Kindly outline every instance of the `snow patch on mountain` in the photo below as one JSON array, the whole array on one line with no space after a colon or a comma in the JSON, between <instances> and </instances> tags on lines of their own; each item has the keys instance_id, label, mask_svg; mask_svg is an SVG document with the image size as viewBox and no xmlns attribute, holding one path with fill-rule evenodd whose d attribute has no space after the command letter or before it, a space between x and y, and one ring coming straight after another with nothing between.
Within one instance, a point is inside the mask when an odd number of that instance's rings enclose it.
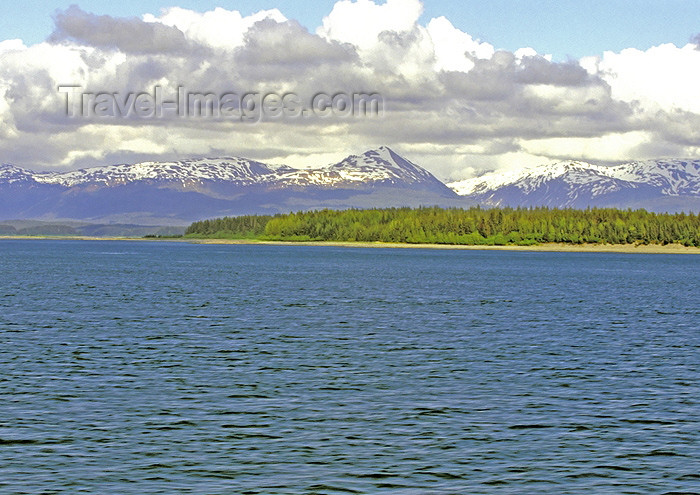
<instances>
[{"instance_id":1,"label":"snow patch on mountain","mask_svg":"<svg viewBox=\"0 0 700 495\"><path fill-rule=\"evenodd\" d=\"M181 183L185 188L208 181L233 183L239 185L264 185L273 187L306 186L316 186L329 187L370 183L393 184L411 184L426 183L444 188L446 193L451 194L450 190L430 173L400 156L385 146L359 155L353 155L338 163L319 168L298 169L285 165L269 165L243 158L233 157L193 159L170 162L148 162L95 167L66 172L49 172L35 173L7 165L0 172L0 182L31 180L44 184L53 184L70 188L83 185L96 185L106 187L117 186L139 181Z\"/></svg>"},{"instance_id":2,"label":"snow patch on mountain","mask_svg":"<svg viewBox=\"0 0 700 495\"><path fill-rule=\"evenodd\" d=\"M264 164L255 161L233 157L184 160L175 162L146 162L134 164L125 164L96 167L61 173L43 173L33 174L38 183L57 184L67 187L72 187L83 184L98 184L108 186L113 186L138 181L163 181L180 182L205 181L256 182L265 176L274 175L275 171Z\"/></svg>"},{"instance_id":3,"label":"snow patch on mountain","mask_svg":"<svg viewBox=\"0 0 700 495\"><path fill-rule=\"evenodd\" d=\"M27 170L8 164L4 164L0 166L0 182L9 184L29 181L33 180L33 174Z\"/></svg>"},{"instance_id":4,"label":"snow patch on mountain","mask_svg":"<svg viewBox=\"0 0 700 495\"><path fill-rule=\"evenodd\" d=\"M570 195L583 188L589 189L592 198L617 191L624 187L635 188L643 185L658 188L661 194L670 196L677 195L700 195L700 160L675 160L652 160L632 162L616 166L602 166L579 161L568 161L532 166L505 172L491 172L478 177L446 184L460 196L486 195L507 187L516 188L525 194L529 194L554 181L558 181L570 188Z\"/></svg>"},{"instance_id":5,"label":"snow patch on mountain","mask_svg":"<svg viewBox=\"0 0 700 495\"><path fill-rule=\"evenodd\" d=\"M700 160L691 160L673 159L671 160L657 160L637 161L611 168L611 176L630 182L642 182L660 188L663 194L671 196L676 195L700 195Z\"/></svg>"}]
</instances>

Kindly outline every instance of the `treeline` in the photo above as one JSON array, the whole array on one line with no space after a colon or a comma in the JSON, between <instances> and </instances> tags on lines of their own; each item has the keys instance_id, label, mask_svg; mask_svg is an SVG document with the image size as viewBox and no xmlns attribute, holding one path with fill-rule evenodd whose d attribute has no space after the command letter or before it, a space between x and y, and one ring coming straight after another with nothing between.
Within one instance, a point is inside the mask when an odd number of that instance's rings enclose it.
<instances>
[{"instance_id":1,"label":"treeline","mask_svg":"<svg viewBox=\"0 0 700 495\"><path fill-rule=\"evenodd\" d=\"M191 237L248 238L275 240L290 240L349 241L483 245L528 245L554 242L558 243L663 244L675 243L700 247L700 215L688 214L658 214L640 210L624 210L595 208L584 210L537 208L466 209L429 207L416 209L402 208L358 210L326 210L291 213L286 215L229 217L192 223L185 233Z\"/></svg>"},{"instance_id":2,"label":"treeline","mask_svg":"<svg viewBox=\"0 0 700 495\"><path fill-rule=\"evenodd\" d=\"M244 215L246 216L228 217L195 222L188 227L185 232L185 236L191 237L214 238L247 238L254 239L265 235L266 226L270 220L276 217L265 215Z\"/></svg>"}]
</instances>

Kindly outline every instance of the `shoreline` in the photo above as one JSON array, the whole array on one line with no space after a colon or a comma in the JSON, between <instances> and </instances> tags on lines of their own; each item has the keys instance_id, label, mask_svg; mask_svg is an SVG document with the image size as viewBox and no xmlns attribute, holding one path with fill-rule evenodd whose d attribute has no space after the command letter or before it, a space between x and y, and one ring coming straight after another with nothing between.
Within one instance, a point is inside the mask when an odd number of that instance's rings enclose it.
<instances>
[{"instance_id":1,"label":"shoreline","mask_svg":"<svg viewBox=\"0 0 700 495\"><path fill-rule=\"evenodd\" d=\"M528 246L507 245L503 246L475 245L419 244L371 242L335 241L274 241L243 239L206 239L170 238L114 237L73 236L0 236L0 240L65 240L88 241L129 241L152 242L182 242L195 244L244 245L308 246L317 246L359 248L423 249L452 250L483 250L506 251L557 252L612 253L665 254L700 254L700 248L683 246L679 244L658 245L652 244L647 245L619 244L577 244L551 243Z\"/></svg>"},{"instance_id":2,"label":"shoreline","mask_svg":"<svg viewBox=\"0 0 700 495\"><path fill-rule=\"evenodd\" d=\"M651 244L647 245L617 244L578 244L550 243L528 246L507 245L503 246L477 245L420 244L371 242L335 241L277 241L222 239L185 239L190 242L203 244L271 245L318 246L363 248L422 249L453 250L485 250L508 251L559 252L622 253L659 254L700 254L700 247L687 247L679 244L657 245Z\"/></svg>"}]
</instances>

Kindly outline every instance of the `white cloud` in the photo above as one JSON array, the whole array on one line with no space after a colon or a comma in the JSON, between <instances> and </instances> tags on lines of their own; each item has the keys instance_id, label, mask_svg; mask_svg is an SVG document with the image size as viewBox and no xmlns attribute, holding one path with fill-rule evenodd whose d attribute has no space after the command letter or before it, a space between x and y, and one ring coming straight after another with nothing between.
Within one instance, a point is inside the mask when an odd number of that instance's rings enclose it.
<instances>
[{"instance_id":1,"label":"white cloud","mask_svg":"<svg viewBox=\"0 0 700 495\"><path fill-rule=\"evenodd\" d=\"M562 137L543 139L523 140L521 144L524 151L534 155L564 158L575 158L594 161L607 161L612 162L629 160L635 156L635 150L653 139L652 135L645 131L632 131L624 133L611 133L598 137L576 138Z\"/></svg>"},{"instance_id":2,"label":"white cloud","mask_svg":"<svg viewBox=\"0 0 700 495\"><path fill-rule=\"evenodd\" d=\"M433 79L433 66L435 62L434 45L426 29L417 22L423 11L422 3L418 0L388 0L383 4L377 4L371 0L340 0L334 6L330 14L323 19L322 26L317 29L317 34L326 40L352 44L357 50L362 60L368 65L378 71L399 74L411 80L429 81Z\"/></svg>"},{"instance_id":3,"label":"white cloud","mask_svg":"<svg viewBox=\"0 0 700 495\"><path fill-rule=\"evenodd\" d=\"M539 54L534 48L530 47L523 47L515 50L514 54L517 60L521 62L524 58L529 57L541 57L549 62L551 62L553 58L551 54Z\"/></svg>"},{"instance_id":4,"label":"white cloud","mask_svg":"<svg viewBox=\"0 0 700 495\"><path fill-rule=\"evenodd\" d=\"M339 0L330 14L323 19L323 24L316 32L325 39L355 45L363 60L377 68L390 69L407 77L429 80L433 78L432 72L443 70L468 72L474 65L473 58L487 59L493 55L494 49L492 45L474 40L470 35L455 28L446 17L433 18L425 27L417 23L424 9L420 0L390 0L380 5L371 0Z\"/></svg>"},{"instance_id":5,"label":"white cloud","mask_svg":"<svg viewBox=\"0 0 700 495\"><path fill-rule=\"evenodd\" d=\"M438 70L444 70L468 72L474 67L473 58L487 59L492 57L495 51L492 45L476 41L468 34L461 31L453 26L449 20L444 17L438 17L431 20L426 27L434 46L436 62L434 67Z\"/></svg>"},{"instance_id":6,"label":"white cloud","mask_svg":"<svg viewBox=\"0 0 700 495\"><path fill-rule=\"evenodd\" d=\"M231 10L231 11L218 7L211 11L201 13L177 7L170 7L159 17L149 14L142 16L145 22L159 23L169 26L178 28L190 40L216 48L232 49L243 45L245 33L257 22L266 19L271 19L277 22L286 22L286 18L278 9L264 10L248 16L242 16L239 11Z\"/></svg>"},{"instance_id":7,"label":"white cloud","mask_svg":"<svg viewBox=\"0 0 700 495\"><path fill-rule=\"evenodd\" d=\"M378 43L379 34L385 31L393 31L400 33L412 31L423 11L422 3L418 0L387 0L385 4L379 5L370 0L358 0L354 2L349 0L340 0L334 6L330 14L324 18L322 26L318 28L317 33L326 39L350 43L362 49L369 49Z\"/></svg>"},{"instance_id":8,"label":"white cloud","mask_svg":"<svg viewBox=\"0 0 700 495\"><path fill-rule=\"evenodd\" d=\"M524 47L519 49L514 52L516 59L521 60L525 57L534 57L538 55L537 51L533 48L529 47Z\"/></svg>"},{"instance_id":9,"label":"white cloud","mask_svg":"<svg viewBox=\"0 0 700 495\"><path fill-rule=\"evenodd\" d=\"M550 112L560 114L575 114L584 115L588 113L596 113L599 109L597 103L604 100L607 96L606 89L600 86L560 86L553 84L529 84L523 90L523 95L526 100L530 102L537 102L546 104Z\"/></svg>"},{"instance_id":10,"label":"white cloud","mask_svg":"<svg viewBox=\"0 0 700 495\"><path fill-rule=\"evenodd\" d=\"M0 41L0 54L13 51L20 51L26 49L26 47L21 39L11 39L9 40Z\"/></svg>"},{"instance_id":11,"label":"white cloud","mask_svg":"<svg viewBox=\"0 0 700 495\"><path fill-rule=\"evenodd\" d=\"M638 102L642 110L653 112L660 110L671 111L678 109L700 114L700 51L693 43L680 48L672 44L663 44L644 51L632 48L626 49L618 53L608 51L601 57L586 57L579 62L589 73L602 77L611 86L613 98L627 102Z\"/></svg>"},{"instance_id":12,"label":"white cloud","mask_svg":"<svg viewBox=\"0 0 700 495\"><path fill-rule=\"evenodd\" d=\"M67 84L71 81L81 82L86 80L89 68L84 59L95 51L90 47L78 47L70 45L54 45L47 43L41 43L27 47L19 45L3 54L2 64L0 64L0 76L11 78L19 73L31 74L38 71L47 73L49 77L55 81Z\"/></svg>"}]
</instances>

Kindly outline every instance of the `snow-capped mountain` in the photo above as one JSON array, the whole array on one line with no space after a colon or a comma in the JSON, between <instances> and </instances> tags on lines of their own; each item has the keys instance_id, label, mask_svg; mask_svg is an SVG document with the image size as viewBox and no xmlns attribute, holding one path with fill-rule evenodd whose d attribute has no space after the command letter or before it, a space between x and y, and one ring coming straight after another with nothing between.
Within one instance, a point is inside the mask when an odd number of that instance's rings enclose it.
<instances>
[{"instance_id":1,"label":"snow-capped mountain","mask_svg":"<svg viewBox=\"0 0 700 495\"><path fill-rule=\"evenodd\" d=\"M700 195L700 160L675 160L644 161L633 162L615 167L611 167L611 173L615 178L629 182L646 183L660 189L662 193L669 196L682 195Z\"/></svg>"},{"instance_id":2,"label":"snow-capped mountain","mask_svg":"<svg viewBox=\"0 0 700 495\"><path fill-rule=\"evenodd\" d=\"M323 168L315 169L289 169L278 172L277 180L279 184L303 186L311 185L320 186L350 186L356 184L370 184L389 186L411 185L434 190L441 193L446 193L449 197L453 194L445 185L426 170L413 163L397 154L388 147L381 147L376 150L370 150L361 155L351 155L340 162Z\"/></svg>"},{"instance_id":3,"label":"snow-capped mountain","mask_svg":"<svg viewBox=\"0 0 700 495\"><path fill-rule=\"evenodd\" d=\"M386 147L381 147L325 167L298 169L283 165L270 165L239 157L193 159L170 162L150 162L102 166L66 172L33 172L10 165L0 166L0 219L25 218L56 218L152 222L187 221L213 216L253 213L268 213L320 207L338 208L384 206L418 206L424 204L438 204L451 205L450 200L458 200L458 196L430 173Z\"/></svg>"},{"instance_id":4,"label":"snow-capped mountain","mask_svg":"<svg viewBox=\"0 0 700 495\"><path fill-rule=\"evenodd\" d=\"M237 183L256 183L274 175L275 171L266 165L258 162L241 158L228 157L213 159L194 159L175 162L147 162L135 164L126 164L96 167L61 173L37 173L32 176L37 182L47 184L55 184L68 187L72 187L84 184L91 184L107 186L115 186L140 181L160 181L189 183L201 181L223 181Z\"/></svg>"},{"instance_id":5,"label":"snow-capped mountain","mask_svg":"<svg viewBox=\"0 0 700 495\"><path fill-rule=\"evenodd\" d=\"M20 183L29 181L33 181L33 174L27 170L7 164L3 164L0 168L0 184L7 184Z\"/></svg>"},{"instance_id":6,"label":"snow-capped mountain","mask_svg":"<svg viewBox=\"0 0 700 495\"><path fill-rule=\"evenodd\" d=\"M377 181L387 181L393 183L428 183L443 184L429 172L410 161L400 156L387 147L381 147L376 150L372 150L358 156L354 155L348 157L339 163L326 168L331 173L337 173L346 180L366 180L366 177L371 177Z\"/></svg>"},{"instance_id":7,"label":"snow-capped mountain","mask_svg":"<svg viewBox=\"0 0 700 495\"><path fill-rule=\"evenodd\" d=\"M330 186L361 184L406 185L430 185L451 194L445 185L426 170L403 158L387 147L381 147L376 150L370 150L361 155L353 155L336 164L320 168L298 169L283 165L268 165L248 159L236 157L193 159L171 162L148 162L95 167L66 172L43 172L35 173L10 165L0 166L0 182L32 180L38 183L73 187L83 185L117 186L140 181L180 183L185 186L189 184L211 182L225 182L240 185L313 186Z\"/></svg>"},{"instance_id":8,"label":"snow-capped mountain","mask_svg":"<svg viewBox=\"0 0 700 495\"><path fill-rule=\"evenodd\" d=\"M204 218L255 213L272 213L322 208L357 208L429 205L467 207L478 204L485 206L518 206L643 208L653 211L700 211L700 160L664 160L632 162L616 166L605 166L576 161L568 161L524 168L506 172L493 172L474 178L445 185L429 172L386 147L380 147L324 167L298 169L283 165L272 165L237 157L192 159L170 162L152 162L103 166L65 172L34 172L10 165L0 165L0 220L19 219L51 220L70 219L102 223L116 222L149 225L181 225Z\"/></svg>"},{"instance_id":9,"label":"snow-capped mountain","mask_svg":"<svg viewBox=\"0 0 700 495\"><path fill-rule=\"evenodd\" d=\"M506 172L493 172L474 178L448 184L453 190L466 199L485 205L500 206L541 206L585 208L591 206L606 206L628 208L643 208L662 211L697 210L700 205L700 160L674 160L653 160L633 162L615 166L605 166L576 161L569 161L528 167Z\"/></svg>"}]
</instances>

